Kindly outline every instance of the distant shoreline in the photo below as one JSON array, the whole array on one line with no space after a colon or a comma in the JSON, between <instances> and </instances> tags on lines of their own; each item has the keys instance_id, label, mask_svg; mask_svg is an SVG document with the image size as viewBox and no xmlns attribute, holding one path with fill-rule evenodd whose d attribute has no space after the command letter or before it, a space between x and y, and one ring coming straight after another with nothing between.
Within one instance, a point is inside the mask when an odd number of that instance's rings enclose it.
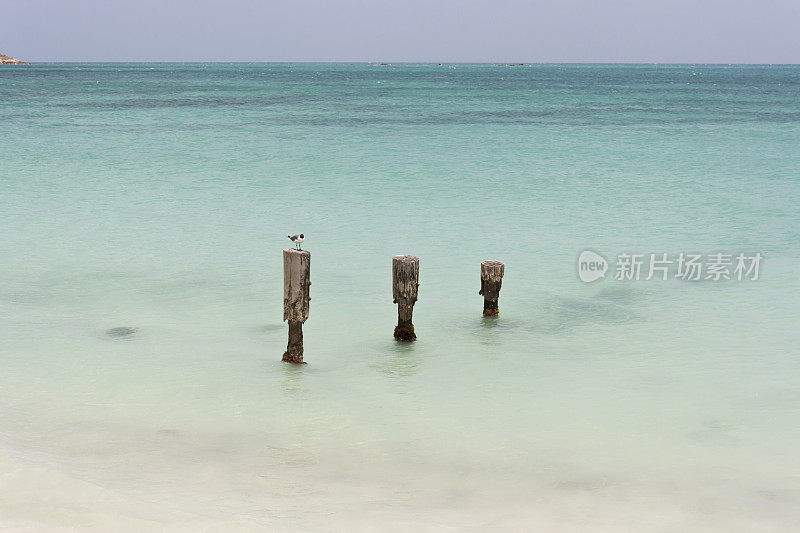
<instances>
[{"instance_id":1,"label":"distant shoreline","mask_svg":"<svg viewBox=\"0 0 800 533\"><path fill-rule=\"evenodd\" d=\"M30 63L20 60L11 57L3 54L0 54L0 64L6 65L7 64L17 64L26 65L30 64Z\"/></svg>"}]
</instances>

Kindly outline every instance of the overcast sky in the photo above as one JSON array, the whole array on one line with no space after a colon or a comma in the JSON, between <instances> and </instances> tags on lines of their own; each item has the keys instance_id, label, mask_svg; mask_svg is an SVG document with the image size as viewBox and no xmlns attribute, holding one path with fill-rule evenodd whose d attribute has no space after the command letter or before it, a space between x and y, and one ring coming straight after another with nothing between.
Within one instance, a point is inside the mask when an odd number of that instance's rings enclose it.
<instances>
[{"instance_id":1,"label":"overcast sky","mask_svg":"<svg viewBox=\"0 0 800 533\"><path fill-rule=\"evenodd\" d=\"M19 0L0 0L0 53L32 61L306 61L623 62L800 63L800 0L393 0Z\"/></svg>"}]
</instances>

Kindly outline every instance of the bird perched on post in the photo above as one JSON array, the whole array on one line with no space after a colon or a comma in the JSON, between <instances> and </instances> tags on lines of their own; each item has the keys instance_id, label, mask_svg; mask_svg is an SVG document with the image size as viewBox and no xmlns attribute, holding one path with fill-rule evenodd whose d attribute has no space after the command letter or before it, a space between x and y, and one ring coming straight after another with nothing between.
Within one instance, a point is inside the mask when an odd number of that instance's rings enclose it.
<instances>
[{"instance_id":1,"label":"bird perched on post","mask_svg":"<svg viewBox=\"0 0 800 533\"><path fill-rule=\"evenodd\" d=\"M296 249L301 250L301 243L303 243L305 239L304 234L300 233L302 234L291 236L286 236L296 245Z\"/></svg>"}]
</instances>

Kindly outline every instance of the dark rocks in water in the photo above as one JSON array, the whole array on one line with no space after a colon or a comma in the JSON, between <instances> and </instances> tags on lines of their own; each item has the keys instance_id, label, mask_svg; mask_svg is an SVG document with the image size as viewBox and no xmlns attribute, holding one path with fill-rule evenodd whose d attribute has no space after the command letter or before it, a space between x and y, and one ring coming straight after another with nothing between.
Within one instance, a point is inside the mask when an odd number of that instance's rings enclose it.
<instances>
[{"instance_id":1,"label":"dark rocks in water","mask_svg":"<svg viewBox=\"0 0 800 533\"><path fill-rule=\"evenodd\" d=\"M635 290L625 286L617 286L615 287L608 287L600 290L599 292L595 294L594 299L597 300L608 303L625 304L632 304L637 303L645 296L642 290Z\"/></svg>"},{"instance_id":2,"label":"dark rocks in water","mask_svg":"<svg viewBox=\"0 0 800 533\"><path fill-rule=\"evenodd\" d=\"M116 327L110 329L106 331L106 334L112 337L124 337L129 336L137 332L137 328L129 327Z\"/></svg>"}]
</instances>

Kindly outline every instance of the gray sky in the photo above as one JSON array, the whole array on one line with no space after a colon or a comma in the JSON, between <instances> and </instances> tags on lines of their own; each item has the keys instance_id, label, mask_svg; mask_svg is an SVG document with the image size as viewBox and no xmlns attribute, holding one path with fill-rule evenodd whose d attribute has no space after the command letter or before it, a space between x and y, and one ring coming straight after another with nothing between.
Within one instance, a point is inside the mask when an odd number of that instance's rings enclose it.
<instances>
[{"instance_id":1,"label":"gray sky","mask_svg":"<svg viewBox=\"0 0 800 533\"><path fill-rule=\"evenodd\" d=\"M30 61L398 61L643 62L800 63L800 1L796 0L461 0L135 0L0 0L0 52Z\"/></svg>"}]
</instances>

